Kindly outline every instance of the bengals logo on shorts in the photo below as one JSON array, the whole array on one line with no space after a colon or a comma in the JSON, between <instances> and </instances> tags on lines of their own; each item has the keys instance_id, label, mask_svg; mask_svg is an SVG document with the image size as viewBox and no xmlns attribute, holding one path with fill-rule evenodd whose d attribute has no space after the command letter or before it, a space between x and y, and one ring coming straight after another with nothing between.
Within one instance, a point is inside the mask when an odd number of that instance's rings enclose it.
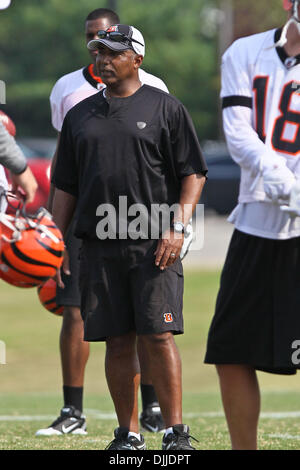
<instances>
[{"instance_id":1,"label":"bengals logo on shorts","mask_svg":"<svg viewBox=\"0 0 300 470\"><path fill-rule=\"evenodd\" d=\"M170 323L173 322L173 318L172 313L165 313L164 316L164 320L166 323Z\"/></svg>"}]
</instances>

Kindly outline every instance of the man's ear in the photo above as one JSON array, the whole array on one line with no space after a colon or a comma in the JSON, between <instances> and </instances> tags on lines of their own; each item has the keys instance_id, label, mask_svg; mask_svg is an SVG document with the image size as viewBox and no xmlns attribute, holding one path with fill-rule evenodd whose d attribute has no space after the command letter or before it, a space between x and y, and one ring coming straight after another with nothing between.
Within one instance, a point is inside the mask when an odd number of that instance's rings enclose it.
<instances>
[{"instance_id":1,"label":"man's ear","mask_svg":"<svg viewBox=\"0 0 300 470\"><path fill-rule=\"evenodd\" d=\"M283 8L287 11L289 11L292 7L292 2L289 0L283 0Z\"/></svg>"},{"instance_id":2,"label":"man's ear","mask_svg":"<svg viewBox=\"0 0 300 470\"><path fill-rule=\"evenodd\" d=\"M138 69L142 64L143 60L143 56L138 54L136 54L134 58L134 68Z\"/></svg>"}]
</instances>

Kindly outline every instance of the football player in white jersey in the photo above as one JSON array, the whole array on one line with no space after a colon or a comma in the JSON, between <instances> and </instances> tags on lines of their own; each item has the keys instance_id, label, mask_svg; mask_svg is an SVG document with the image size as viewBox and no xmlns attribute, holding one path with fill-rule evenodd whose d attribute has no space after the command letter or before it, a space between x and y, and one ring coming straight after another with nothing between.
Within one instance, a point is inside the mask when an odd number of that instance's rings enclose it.
<instances>
[{"instance_id":1,"label":"football player in white jersey","mask_svg":"<svg viewBox=\"0 0 300 470\"><path fill-rule=\"evenodd\" d=\"M64 289L57 288L57 304L64 306L63 320L60 338L60 345L63 381L64 406L59 417L48 428L44 428L37 431L36 436L45 436L69 434L86 434L86 423L82 411L84 376L85 369L89 354L89 343L83 341L83 324L80 311L79 276L79 254L81 243L79 239L75 238L71 230L67 242L67 247L70 260L70 269L71 275L62 274ZM90 65L63 76L57 81L52 90L50 97L52 120L53 127L58 131L58 142L64 118L68 111L76 104L88 97L98 92L105 87L100 77L95 73L95 60L98 52L89 50L92 60ZM146 430L152 432L163 431L164 425L157 398L148 371L142 366L141 377L141 391L143 406L143 411L140 418L141 426ZM86 44L93 39L98 39L97 32L106 29L113 24L121 23L118 15L111 10L101 8L91 12L86 19L85 26ZM141 82L161 89L168 92L167 88L162 80L140 69L139 76ZM54 188L51 184L48 205L48 209L51 213L54 192ZM51 174L53 173L56 162L56 152L53 159Z\"/></svg>"},{"instance_id":2,"label":"football player in white jersey","mask_svg":"<svg viewBox=\"0 0 300 470\"><path fill-rule=\"evenodd\" d=\"M6 127L0 119L0 194L8 189L8 184L4 170L4 166L11 171L12 191L18 194L18 189L20 186L25 194L25 200L27 204L33 201L38 187L36 180L30 168L28 167L26 159L21 150L16 143L14 137L10 135ZM7 205L6 200L2 197L0 197L0 212L5 212Z\"/></svg>"},{"instance_id":3,"label":"football player in white jersey","mask_svg":"<svg viewBox=\"0 0 300 470\"><path fill-rule=\"evenodd\" d=\"M299 0L284 0L283 5L289 16L288 22L285 27L240 39L234 42L224 54L222 62L222 85L223 121L226 138L231 157L241 166L241 178L238 204L228 220L236 225L223 270L215 313L209 332L205 363L216 364L219 377L222 397L233 449L257 449L257 430L260 408L260 392L255 370L284 374L295 374L299 366L295 357L295 340L300 339L300 218L292 216L288 208L290 194L300 176L300 14Z\"/></svg>"}]
</instances>

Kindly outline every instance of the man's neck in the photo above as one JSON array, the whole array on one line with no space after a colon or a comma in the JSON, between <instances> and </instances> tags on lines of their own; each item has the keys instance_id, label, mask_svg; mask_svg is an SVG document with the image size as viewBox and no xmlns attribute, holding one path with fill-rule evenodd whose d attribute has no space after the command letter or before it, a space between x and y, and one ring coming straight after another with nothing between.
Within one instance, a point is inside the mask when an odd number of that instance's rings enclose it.
<instances>
[{"instance_id":1,"label":"man's neck","mask_svg":"<svg viewBox=\"0 0 300 470\"><path fill-rule=\"evenodd\" d=\"M117 83L113 85L111 85L107 84L106 91L106 96L108 99L112 97L124 98L133 95L142 85L142 84L138 78L135 80L130 80L130 82L126 81L122 81L121 83Z\"/></svg>"},{"instance_id":2,"label":"man's neck","mask_svg":"<svg viewBox=\"0 0 300 470\"><path fill-rule=\"evenodd\" d=\"M289 28L287 34L287 42L284 48L286 52L289 56L295 56L300 54L300 34L295 24L292 24Z\"/></svg>"}]
</instances>

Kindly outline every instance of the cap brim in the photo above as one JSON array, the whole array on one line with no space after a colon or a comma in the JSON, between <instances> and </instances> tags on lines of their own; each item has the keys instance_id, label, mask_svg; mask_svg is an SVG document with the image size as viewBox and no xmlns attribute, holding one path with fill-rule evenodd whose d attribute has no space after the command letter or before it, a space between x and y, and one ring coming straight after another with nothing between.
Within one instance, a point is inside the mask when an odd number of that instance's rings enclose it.
<instances>
[{"instance_id":1,"label":"cap brim","mask_svg":"<svg viewBox=\"0 0 300 470\"><path fill-rule=\"evenodd\" d=\"M94 39L96 40L91 40L87 45L88 49L91 50L96 50L99 48L99 44L103 44L104 45L110 49L115 51L119 51L131 49L133 48L129 45L125 45L119 42L107 40L108 39Z\"/></svg>"}]
</instances>

